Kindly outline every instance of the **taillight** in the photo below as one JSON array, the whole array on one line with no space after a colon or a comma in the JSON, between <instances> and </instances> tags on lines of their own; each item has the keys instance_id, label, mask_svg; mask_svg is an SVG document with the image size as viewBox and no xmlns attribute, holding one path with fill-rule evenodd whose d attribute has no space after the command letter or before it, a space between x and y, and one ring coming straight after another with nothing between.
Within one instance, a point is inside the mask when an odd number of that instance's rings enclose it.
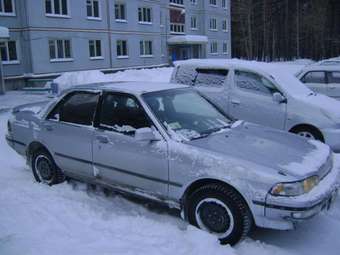
<instances>
[{"instance_id":1,"label":"taillight","mask_svg":"<svg viewBox=\"0 0 340 255\"><path fill-rule=\"evenodd\" d=\"M12 127L10 121L8 121L7 124L8 132L11 133L12 131Z\"/></svg>"}]
</instances>

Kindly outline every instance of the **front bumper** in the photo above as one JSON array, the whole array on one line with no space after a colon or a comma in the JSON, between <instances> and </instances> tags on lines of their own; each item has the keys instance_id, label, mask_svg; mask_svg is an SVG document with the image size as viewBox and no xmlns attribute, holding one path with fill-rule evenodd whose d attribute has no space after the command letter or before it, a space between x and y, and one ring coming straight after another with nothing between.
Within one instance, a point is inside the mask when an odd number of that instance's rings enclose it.
<instances>
[{"instance_id":1,"label":"front bumper","mask_svg":"<svg viewBox=\"0 0 340 255\"><path fill-rule=\"evenodd\" d=\"M323 210L329 210L334 202L338 193L339 183L339 168L333 168L331 172L321 180L319 184L312 190L308 193L300 196L294 197L273 196L268 194L266 201L262 202L258 201L252 201L256 206L260 206L264 208L264 217L259 220L260 226L262 227L285 230L292 229L294 228L295 223L309 219L318 214Z\"/></svg>"},{"instance_id":2,"label":"front bumper","mask_svg":"<svg viewBox=\"0 0 340 255\"><path fill-rule=\"evenodd\" d=\"M340 129L330 128L326 128L328 129L322 129L321 131L324 137L325 141L325 143L329 145L334 152L339 153L340 151Z\"/></svg>"}]
</instances>

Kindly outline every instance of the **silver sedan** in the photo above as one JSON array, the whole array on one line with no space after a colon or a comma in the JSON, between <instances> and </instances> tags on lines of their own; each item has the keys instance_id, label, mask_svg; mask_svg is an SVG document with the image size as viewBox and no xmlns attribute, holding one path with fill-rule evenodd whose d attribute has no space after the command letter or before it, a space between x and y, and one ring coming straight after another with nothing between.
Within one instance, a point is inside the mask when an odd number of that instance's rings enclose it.
<instances>
[{"instance_id":1,"label":"silver sedan","mask_svg":"<svg viewBox=\"0 0 340 255\"><path fill-rule=\"evenodd\" d=\"M7 139L9 145L26 158L37 181L51 185L63 182L67 177L101 185L150 199L160 201L172 207L180 209L182 217L191 224L216 235L223 244L227 243L234 244L247 235L253 225L282 230L293 229L295 222L312 217L322 210L329 208L336 193L339 170L333 167L333 154L328 146L316 141L310 140L281 131L240 121L233 122L203 97L189 87L175 84L131 82L98 84L73 88L51 103L17 107L13 112L13 116L9 119Z\"/></svg>"}]
</instances>

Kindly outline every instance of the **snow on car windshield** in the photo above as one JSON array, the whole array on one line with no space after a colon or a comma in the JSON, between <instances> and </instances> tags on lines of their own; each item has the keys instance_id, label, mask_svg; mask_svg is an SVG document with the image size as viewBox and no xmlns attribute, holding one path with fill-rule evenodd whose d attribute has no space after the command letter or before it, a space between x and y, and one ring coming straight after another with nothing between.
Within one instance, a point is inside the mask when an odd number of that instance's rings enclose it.
<instances>
[{"instance_id":1,"label":"snow on car windshield","mask_svg":"<svg viewBox=\"0 0 340 255\"><path fill-rule=\"evenodd\" d=\"M148 93L143 96L145 100L155 115L168 131L171 136L176 136L176 139L181 138L185 140L190 140L199 138L205 136L229 126L230 120L222 114L211 104L198 94L190 89L177 89L175 90L171 90Z\"/></svg>"}]
</instances>

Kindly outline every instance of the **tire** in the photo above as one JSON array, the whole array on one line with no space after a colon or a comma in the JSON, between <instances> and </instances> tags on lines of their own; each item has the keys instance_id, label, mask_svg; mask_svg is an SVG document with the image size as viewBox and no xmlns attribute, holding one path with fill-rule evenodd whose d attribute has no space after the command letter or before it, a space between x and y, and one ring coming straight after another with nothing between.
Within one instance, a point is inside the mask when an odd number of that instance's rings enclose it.
<instances>
[{"instance_id":1,"label":"tire","mask_svg":"<svg viewBox=\"0 0 340 255\"><path fill-rule=\"evenodd\" d=\"M233 189L225 185L219 184L207 184L194 191L188 198L188 217L189 223L199 228L207 231L218 236L221 244L228 244L233 245L237 243L248 235L253 224L253 218L244 199Z\"/></svg>"},{"instance_id":2,"label":"tire","mask_svg":"<svg viewBox=\"0 0 340 255\"><path fill-rule=\"evenodd\" d=\"M304 137L308 139L318 140L319 141L324 142L324 138L322 134L317 128L311 126L307 126L308 125L304 126L299 126L295 128L292 129L291 132L300 136Z\"/></svg>"},{"instance_id":3,"label":"tire","mask_svg":"<svg viewBox=\"0 0 340 255\"><path fill-rule=\"evenodd\" d=\"M43 149L38 149L40 150L35 151L32 156L32 171L35 178L37 182L41 182L48 185L52 185L61 183L65 180L65 176L62 171L58 168L53 159L51 155L47 151Z\"/></svg>"}]
</instances>

